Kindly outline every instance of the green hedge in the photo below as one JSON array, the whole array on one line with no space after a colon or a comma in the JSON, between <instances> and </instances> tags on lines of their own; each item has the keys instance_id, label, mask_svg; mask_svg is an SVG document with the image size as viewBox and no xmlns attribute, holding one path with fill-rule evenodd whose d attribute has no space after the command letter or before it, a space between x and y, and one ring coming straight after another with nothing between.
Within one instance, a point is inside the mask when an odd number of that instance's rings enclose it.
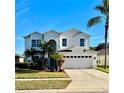
<instances>
[{"instance_id":1,"label":"green hedge","mask_svg":"<svg viewBox=\"0 0 124 93\"><path fill-rule=\"evenodd\" d=\"M24 69L32 69L37 70L41 69L41 64L40 64L37 62L26 62L22 63L15 63L15 68Z\"/></svg>"},{"instance_id":2,"label":"green hedge","mask_svg":"<svg viewBox=\"0 0 124 93\"><path fill-rule=\"evenodd\" d=\"M30 64L32 63L26 62L22 63L15 63L15 67L17 68L21 68L25 69L30 68Z\"/></svg>"}]
</instances>

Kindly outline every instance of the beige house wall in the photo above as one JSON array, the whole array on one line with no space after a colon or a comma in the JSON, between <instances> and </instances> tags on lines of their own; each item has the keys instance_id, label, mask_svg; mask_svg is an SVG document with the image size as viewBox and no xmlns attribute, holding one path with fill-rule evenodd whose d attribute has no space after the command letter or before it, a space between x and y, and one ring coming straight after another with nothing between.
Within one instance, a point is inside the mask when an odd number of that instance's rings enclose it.
<instances>
[{"instance_id":1,"label":"beige house wall","mask_svg":"<svg viewBox=\"0 0 124 93\"><path fill-rule=\"evenodd\" d=\"M105 55L98 55L97 58L97 65L103 66L105 62ZM107 66L109 66L109 55L107 55Z\"/></svg>"},{"instance_id":2,"label":"beige house wall","mask_svg":"<svg viewBox=\"0 0 124 93\"><path fill-rule=\"evenodd\" d=\"M24 61L24 58L21 58L20 56L19 61L21 63L25 62Z\"/></svg>"}]
</instances>

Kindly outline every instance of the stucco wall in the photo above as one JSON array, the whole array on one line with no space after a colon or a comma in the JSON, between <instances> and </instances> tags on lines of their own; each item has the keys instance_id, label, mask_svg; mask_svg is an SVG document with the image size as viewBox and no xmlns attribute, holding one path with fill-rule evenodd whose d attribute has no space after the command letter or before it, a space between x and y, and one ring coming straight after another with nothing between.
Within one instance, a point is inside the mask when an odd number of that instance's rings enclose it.
<instances>
[{"instance_id":1,"label":"stucco wall","mask_svg":"<svg viewBox=\"0 0 124 93\"><path fill-rule=\"evenodd\" d=\"M68 35L63 34L65 35L60 35L60 43L61 41L60 45L60 49L65 49L69 47L74 46L75 47L80 46L80 39L85 39L85 43L83 47L82 45L82 48L89 49L89 38L82 35L80 35L72 37L73 36L66 34ZM67 39L67 46L62 46L62 39L65 38Z\"/></svg>"},{"instance_id":2,"label":"stucco wall","mask_svg":"<svg viewBox=\"0 0 124 93\"><path fill-rule=\"evenodd\" d=\"M76 35L73 39L75 47L76 46L80 46L80 39L84 39L85 41L84 42L84 46L81 48L89 49L89 37L86 36L81 33L82 34Z\"/></svg>"},{"instance_id":3,"label":"stucco wall","mask_svg":"<svg viewBox=\"0 0 124 93\"><path fill-rule=\"evenodd\" d=\"M97 58L97 65L104 66L105 60L105 55L98 55ZM109 55L107 55L107 66L109 66Z\"/></svg>"},{"instance_id":4,"label":"stucco wall","mask_svg":"<svg viewBox=\"0 0 124 93\"><path fill-rule=\"evenodd\" d=\"M31 47L31 39L30 38L26 38L25 41L25 50L28 49L32 48Z\"/></svg>"},{"instance_id":5,"label":"stucco wall","mask_svg":"<svg viewBox=\"0 0 124 93\"><path fill-rule=\"evenodd\" d=\"M29 36L30 37L25 38L25 49L30 49L32 46L32 42L31 44L33 38L34 39L40 39L41 41L42 37L42 34L38 33L34 33Z\"/></svg>"}]
</instances>

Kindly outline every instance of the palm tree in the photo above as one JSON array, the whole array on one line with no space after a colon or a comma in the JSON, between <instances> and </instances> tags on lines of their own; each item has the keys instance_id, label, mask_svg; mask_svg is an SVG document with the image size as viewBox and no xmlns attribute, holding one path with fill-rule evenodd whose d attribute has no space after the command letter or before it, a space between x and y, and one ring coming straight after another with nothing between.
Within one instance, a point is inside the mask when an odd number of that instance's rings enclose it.
<instances>
[{"instance_id":1,"label":"palm tree","mask_svg":"<svg viewBox=\"0 0 124 93\"><path fill-rule=\"evenodd\" d=\"M41 40L41 46L40 46L42 51L41 52L41 59L42 63L41 61L42 67L42 69L45 69L45 54L47 54L47 46L48 46L46 42L43 40Z\"/></svg>"},{"instance_id":2,"label":"palm tree","mask_svg":"<svg viewBox=\"0 0 124 93\"><path fill-rule=\"evenodd\" d=\"M100 11L103 16L97 16L92 18L88 21L87 25L89 28L97 24L102 22L103 20L101 19L104 19L105 25L105 61L104 68L106 68L107 54L107 38L108 34L109 22L109 0L103 0L102 3L102 5L97 5L95 8L95 10L99 11L99 13Z\"/></svg>"},{"instance_id":3,"label":"palm tree","mask_svg":"<svg viewBox=\"0 0 124 93\"><path fill-rule=\"evenodd\" d=\"M34 55L36 54L36 50L33 48L29 49L28 49L23 53L28 57L32 56L31 57L31 59L34 63Z\"/></svg>"},{"instance_id":4,"label":"palm tree","mask_svg":"<svg viewBox=\"0 0 124 93\"><path fill-rule=\"evenodd\" d=\"M41 40L41 47L43 56L43 58L45 54L51 55L50 54L55 52L54 46L53 48L51 42L47 41L49 42L47 42L43 40Z\"/></svg>"},{"instance_id":5,"label":"palm tree","mask_svg":"<svg viewBox=\"0 0 124 93\"><path fill-rule=\"evenodd\" d=\"M51 53L54 53L54 50L51 46L50 42L47 42L43 40L41 40L41 47L40 45L42 52L41 50L41 54L42 58L41 57L42 63L42 67L44 70L45 64L44 60L45 62L45 55L49 55L47 56L49 57Z\"/></svg>"}]
</instances>

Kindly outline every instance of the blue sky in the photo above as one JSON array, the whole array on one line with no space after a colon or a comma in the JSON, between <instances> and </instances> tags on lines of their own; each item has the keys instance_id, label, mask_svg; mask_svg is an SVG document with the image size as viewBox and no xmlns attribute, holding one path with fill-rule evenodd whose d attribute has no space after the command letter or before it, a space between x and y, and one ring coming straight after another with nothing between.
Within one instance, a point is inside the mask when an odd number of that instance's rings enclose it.
<instances>
[{"instance_id":1,"label":"blue sky","mask_svg":"<svg viewBox=\"0 0 124 93\"><path fill-rule=\"evenodd\" d=\"M89 29L86 24L87 24L87 22L90 18L101 14L92 8L96 7L94 6L101 4L102 0L16 0L16 7L15 11L16 15L16 35L15 33L16 41L15 39L16 45L16 52L22 54L23 54L24 50L24 40L23 36L27 35L32 32L36 31L41 32L45 32L51 29L62 32L67 30L71 28L76 28L91 35L90 42L90 46L95 46L104 41L104 22Z\"/></svg>"}]
</instances>

